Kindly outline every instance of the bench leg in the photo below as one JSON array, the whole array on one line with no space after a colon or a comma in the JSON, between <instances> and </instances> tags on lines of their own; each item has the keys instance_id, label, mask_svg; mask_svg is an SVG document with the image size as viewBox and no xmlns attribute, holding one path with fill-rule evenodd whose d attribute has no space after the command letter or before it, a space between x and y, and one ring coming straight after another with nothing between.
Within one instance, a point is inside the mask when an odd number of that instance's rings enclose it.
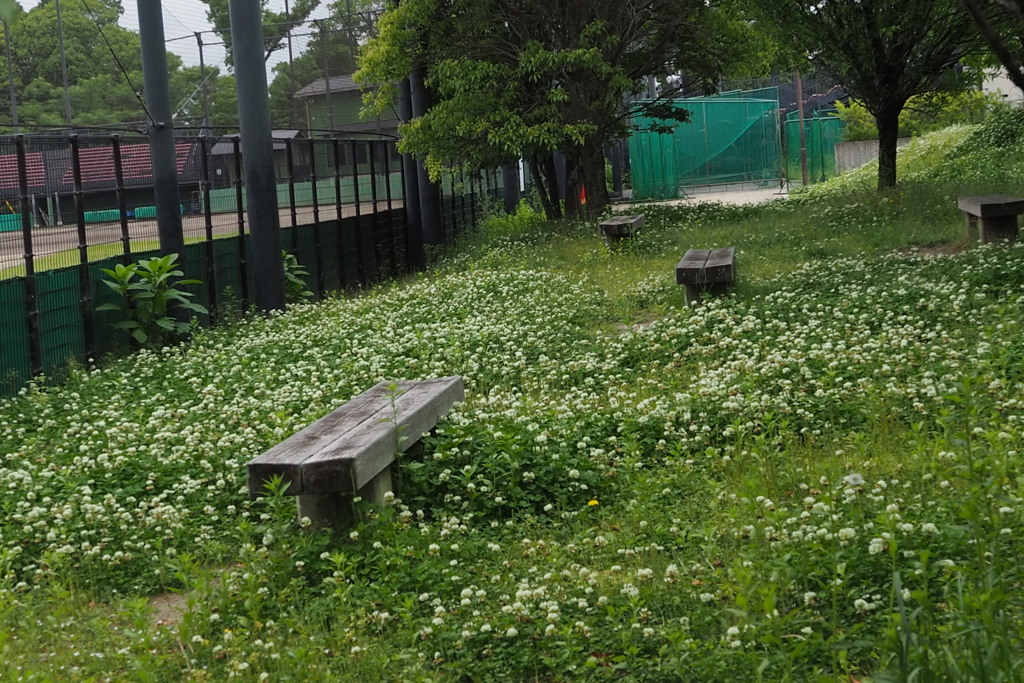
<instances>
[{"instance_id":1,"label":"bench leg","mask_svg":"<svg viewBox=\"0 0 1024 683\"><path fill-rule=\"evenodd\" d=\"M298 519L309 518L315 526L321 527L326 526L339 526L352 519L352 501L350 495L338 493L327 493L323 494L297 495Z\"/></svg>"},{"instance_id":2,"label":"bench leg","mask_svg":"<svg viewBox=\"0 0 1024 683\"><path fill-rule=\"evenodd\" d=\"M985 243L1006 240L1015 241L1018 235L1018 222L1016 216L1000 216L996 217L981 218L979 221L979 241L983 244Z\"/></svg>"},{"instance_id":3,"label":"bench leg","mask_svg":"<svg viewBox=\"0 0 1024 683\"><path fill-rule=\"evenodd\" d=\"M965 223L965 233L967 242L970 243L974 241L978 233L977 223L978 221L977 217L967 213L964 213Z\"/></svg>"},{"instance_id":4,"label":"bench leg","mask_svg":"<svg viewBox=\"0 0 1024 683\"><path fill-rule=\"evenodd\" d=\"M691 306L696 306L700 304L702 299L702 287L698 285L688 284L685 285L686 297L686 303Z\"/></svg>"},{"instance_id":5,"label":"bench leg","mask_svg":"<svg viewBox=\"0 0 1024 683\"><path fill-rule=\"evenodd\" d=\"M328 526L339 528L353 523L355 519L353 496L345 493L327 493L323 494L310 494L297 496L298 516L300 520L305 517L309 518L315 526ZM386 467L358 491L358 496L364 500L379 505L385 504L385 494L392 490L391 467Z\"/></svg>"}]
</instances>

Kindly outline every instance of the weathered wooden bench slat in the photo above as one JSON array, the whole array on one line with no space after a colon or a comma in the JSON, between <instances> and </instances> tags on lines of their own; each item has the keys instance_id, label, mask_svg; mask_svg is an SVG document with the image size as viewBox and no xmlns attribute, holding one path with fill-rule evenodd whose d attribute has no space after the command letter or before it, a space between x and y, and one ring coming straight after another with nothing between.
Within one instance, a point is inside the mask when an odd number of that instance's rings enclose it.
<instances>
[{"instance_id":1,"label":"weathered wooden bench slat","mask_svg":"<svg viewBox=\"0 0 1024 683\"><path fill-rule=\"evenodd\" d=\"M677 284L686 286L687 300L693 305L701 302L702 288L707 288L713 293L717 293L735 280L735 247L726 247L713 249L691 249L686 252L676 267L676 276Z\"/></svg>"},{"instance_id":2,"label":"weathered wooden bench slat","mask_svg":"<svg viewBox=\"0 0 1024 683\"><path fill-rule=\"evenodd\" d=\"M448 411L453 404L464 399L464 389L461 376L417 382L382 382L248 463L248 492L254 496L265 493L265 480L279 474L289 483L288 494L299 495L330 493L350 493L362 487L393 461L399 436L404 440L398 445L404 451L436 424L438 417ZM394 408L389 397L393 385L395 389Z\"/></svg>"},{"instance_id":3,"label":"weathered wooden bench slat","mask_svg":"<svg viewBox=\"0 0 1024 683\"><path fill-rule=\"evenodd\" d=\"M403 389L396 399L394 409L389 405L343 439L318 452L304 462L302 472L304 493L325 493L339 490L356 492L394 461L396 451L405 451L418 441L420 437L436 425L438 418L449 410L454 403L465 399L460 377L458 382L436 380L418 383Z\"/></svg>"}]
</instances>

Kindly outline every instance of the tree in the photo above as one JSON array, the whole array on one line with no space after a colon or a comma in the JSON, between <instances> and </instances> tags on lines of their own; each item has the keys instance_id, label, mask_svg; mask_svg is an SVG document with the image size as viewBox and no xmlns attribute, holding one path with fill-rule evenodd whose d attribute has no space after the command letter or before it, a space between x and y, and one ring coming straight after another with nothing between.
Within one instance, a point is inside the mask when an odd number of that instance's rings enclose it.
<instances>
[{"instance_id":1,"label":"tree","mask_svg":"<svg viewBox=\"0 0 1024 683\"><path fill-rule=\"evenodd\" d=\"M414 69L422 69L435 102L428 112L402 127L401 149L424 159L434 176L451 167L490 168L521 156L528 161L548 217L560 215L552 154L558 149L566 155L568 183L566 209L569 215L600 212L609 202L604 173L603 146L627 135L630 118L638 113L661 118L679 118L677 112L665 104L685 83L664 87L656 101L629 101L644 90L647 75L657 76L667 85L667 76L685 72L689 80L709 85L733 51L722 49L722 34L714 29L715 8L700 0L407 0L386 12L379 22L379 37L370 41L361 55L357 81L376 87L364 95L368 107L378 111L394 105L398 82ZM583 207L578 199L585 188L587 204Z\"/></svg>"},{"instance_id":2,"label":"tree","mask_svg":"<svg viewBox=\"0 0 1024 683\"><path fill-rule=\"evenodd\" d=\"M319 5L321 0L294 0L287 12L275 12L267 9L268 0L260 0L266 58L283 47L289 35L294 28L302 25ZM233 55L229 11L229 0L202 0L207 6L207 18L213 26L214 30L224 43L226 54L226 63L233 66Z\"/></svg>"},{"instance_id":3,"label":"tree","mask_svg":"<svg viewBox=\"0 0 1024 683\"><path fill-rule=\"evenodd\" d=\"M814 66L837 80L854 99L862 103L874 118L878 130L879 146L878 188L890 188L896 184L896 152L899 116L912 96L945 89L952 90L964 87L965 81L954 69L960 60L980 46L978 36L969 18L956 0L773 0L773 2L750 2L752 12L776 31L783 42L789 42L803 49Z\"/></svg>"},{"instance_id":4,"label":"tree","mask_svg":"<svg viewBox=\"0 0 1024 683\"><path fill-rule=\"evenodd\" d=\"M61 3L67 66L68 88L73 124L77 126L120 127L126 125L139 129L147 116L139 95L143 85L139 34L116 24L122 12L119 0L90 0L86 7L80 3ZM27 12L16 12L10 22L12 63L20 124L30 127L61 127L66 126L62 72L59 51L54 48L57 30L55 2L46 0ZM183 68L179 55L168 53L171 98L178 126L202 121L201 80L198 67ZM207 85L211 94L211 110L217 113L213 120L225 126L238 125L232 78L221 76L216 69L208 69ZM0 72L6 76L7 66L4 55L0 53ZM11 127L0 128L6 133Z\"/></svg>"},{"instance_id":5,"label":"tree","mask_svg":"<svg viewBox=\"0 0 1024 683\"><path fill-rule=\"evenodd\" d=\"M1024 0L961 0L997 59L1007 71L1008 76L1017 87L1024 91L1024 32Z\"/></svg>"}]
</instances>

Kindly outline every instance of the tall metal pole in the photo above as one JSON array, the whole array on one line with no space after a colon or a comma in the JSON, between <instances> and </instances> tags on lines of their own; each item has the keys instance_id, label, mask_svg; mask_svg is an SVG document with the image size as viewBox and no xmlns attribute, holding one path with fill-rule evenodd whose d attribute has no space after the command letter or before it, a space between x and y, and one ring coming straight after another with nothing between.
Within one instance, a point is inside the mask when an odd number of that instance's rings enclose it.
<instances>
[{"instance_id":1,"label":"tall metal pole","mask_svg":"<svg viewBox=\"0 0 1024 683\"><path fill-rule=\"evenodd\" d=\"M60 0L56 0L55 4L59 42L59 47L61 63L66 125L70 128L72 125L72 118L69 94L67 67L62 20L61 4ZM164 45L161 38L161 46Z\"/></svg>"},{"instance_id":2,"label":"tall metal pole","mask_svg":"<svg viewBox=\"0 0 1024 683\"><path fill-rule=\"evenodd\" d=\"M334 128L334 112L331 94L329 67L329 60L327 34L325 25L321 20L317 20L317 24L321 32L324 55L323 62L325 88L325 92L328 109L328 129L333 132Z\"/></svg>"},{"instance_id":3,"label":"tall metal pole","mask_svg":"<svg viewBox=\"0 0 1024 683\"><path fill-rule=\"evenodd\" d=\"M424 246L424 237L422 227L418 172L418 165L410 154L402 153L403 185L403 203L406 216L407 242L410 253L410 266L416 270L422 270L426 265ZM413 117L410 82L407 78L399 82L399 118L402 123L408 123Z\"/></svg>"},{"instance_id":4,"label":"tall metal pole","mask_svg":"<svg viewBox=\"0 0 1024 683\"><path fill-rule=\"evenodd\" d=\"M207 81L203 49L204 45L201 32L195 32L199 52L200 74L202 88L203 106L203 113L204 115L202 128L206 131L202 134L212 135L210 117L208 81Z\"/></svg>"},{"instance_id":5,"label":"tall metal pole","mask_svg":"<svg viewBox=\"0 0 1024 683\"><path fill-rule=\"evenodd\" d=\"M300 127L299 120L298 101L294 98L294 94L298 89L296 85L293 58L292 29L289 0L285 0L285 17L288 28L287 40L288 46L288 62L289 76L291 88L290 99L292 103L292 125L296 128Z\"/></svg>"},{"instance_id":6,"label":"tall metal pole","mask_svg":"<svg viewBox=\"0 0 1024 683\"><path fill-rule=\"evenodd\" d=\"M417 166L417 174L421 213L420 217L424 244L437 245L442 244L444 239L442 227L440 189L437 183L431 181L424 165L420 162ZM414 69L409 76L411 96L412 113L414 117L424 116L430 105L429 94L426 89L425 80L425 70L422 66Z\"/></svg>"},{"instance_id":7,"label":"tall metal pole","mask_svg":"<svg viewBox=\"0 0 1024 683\"><path fill-rule=\"evenodd\" d=\"M280 231L268 90L264 54L264 41L260 3L253 0L229 0L229 11L235 66L235 74L247 198L255 306L264 311L285 308L285 289L283 263L279 238Z\"/></svg>"},{"instance_id":8,"label":"tall metal pole","mask_svg":"<svg viewBox=\"0 0 1024 683\"><path fill-rule=\"evenodd\" d=\"M172 113L161 4L160 0L137 0L144 86L149 119L147 123L152 163L153 182L160 249L163 254L175 253L183 258L184 252Z\"/></svg>"},{"instance_id":9,"label":"tall metal pole","mask_svg":"<svg viewBox=\"0 0 1024 683\"><path fill-rule=\"evenodd\" d=\"M5 46L5 53L9 83L10 105L13 127L13 131L16 135L20 133L16 93L10 47L10 39L8 22L3 20Z\"/></svg>"}]
</instances>

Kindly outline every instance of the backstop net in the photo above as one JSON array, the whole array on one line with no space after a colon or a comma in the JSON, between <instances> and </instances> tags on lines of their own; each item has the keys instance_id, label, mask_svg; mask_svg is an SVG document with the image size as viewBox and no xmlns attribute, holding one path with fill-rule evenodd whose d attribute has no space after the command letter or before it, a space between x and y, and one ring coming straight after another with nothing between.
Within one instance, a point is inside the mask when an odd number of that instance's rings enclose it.
<instances>
[{"instance_id":1,"label":"backstop net","mask_svg":"<svg viewBox=\"0 0 1024 683\"><path fill-rule=\"evenodd\" d=\"M745 182L777 183L783 174L780 138L779 105L776 87L756 91L725 93L716 96L678 99L673 106L688 112L689 121L684 123L637 117L633 120L634 131L629 141L633 199L658 199L679 197L683 187Z\"/></svg>"}]
</instances>

